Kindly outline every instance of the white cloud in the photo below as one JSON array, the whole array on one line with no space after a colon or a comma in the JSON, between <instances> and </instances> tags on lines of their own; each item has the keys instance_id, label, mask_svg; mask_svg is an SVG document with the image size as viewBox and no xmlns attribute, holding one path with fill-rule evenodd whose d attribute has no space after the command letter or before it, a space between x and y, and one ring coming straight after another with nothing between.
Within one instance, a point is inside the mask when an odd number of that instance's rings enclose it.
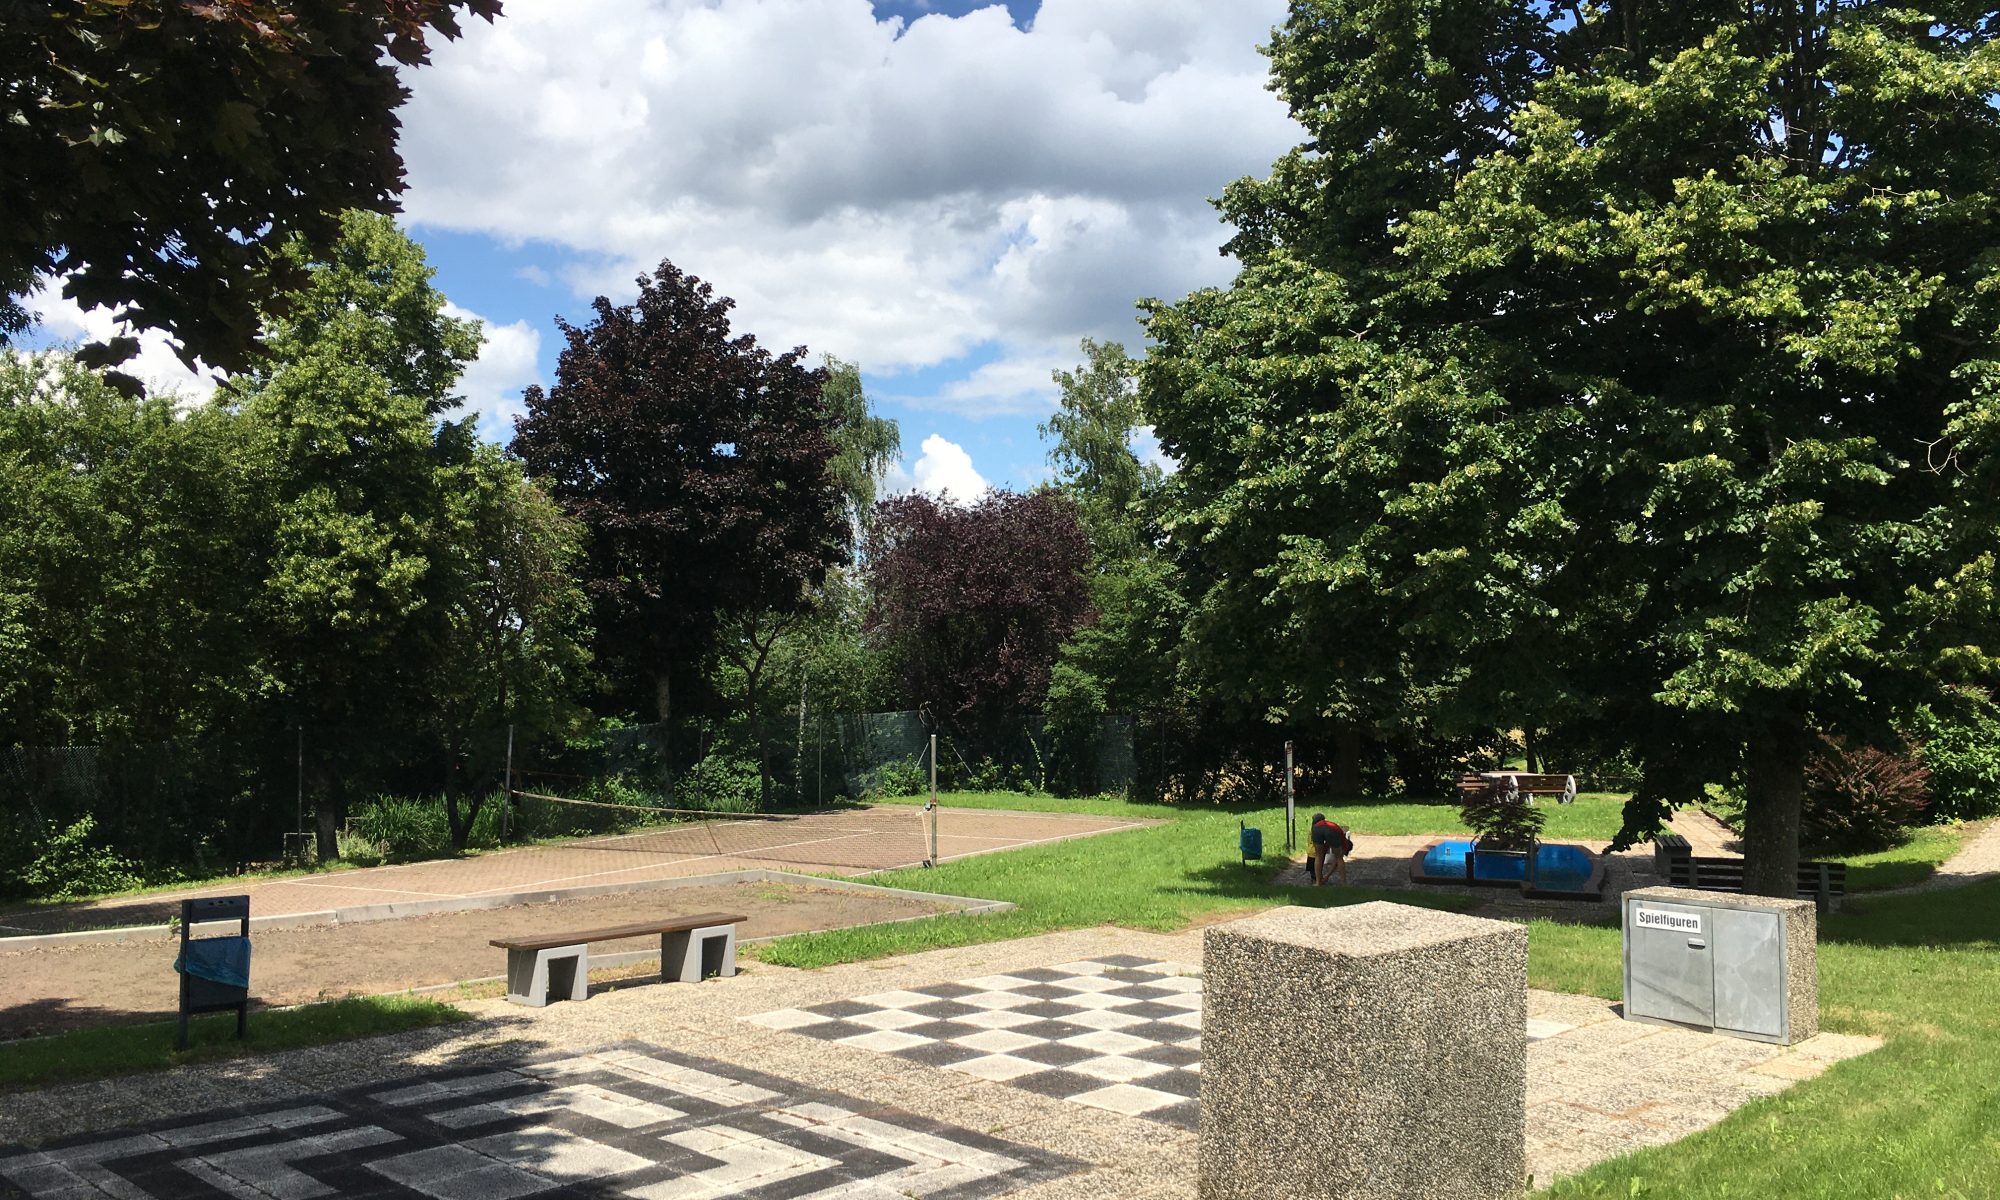
<instances>
[{"instance_id":1,"label":"white cloud","mask_svg":"<svg viewBox=\"0 0 2000 1200\"><path fill-rule=\"evenodd\" d=\"M484 338L477 359L467 367L458 384L458 392L464 399L462 409L478 413L480 433L489 438L502 441L510 439L515 421L526 412L520 395L528 385L542 382L538 362L541 332L524 320L502 325L485 320L476 313L448 301L443 311L451 318L482 321Z\"/></svg>"},{"instance_id":2,"label":"white cloud","mask_svg":"<svg viewBox=\"0 0 2000 1200\"><path fill-rule=\"evenodd\" d=\"M213 371L190 371L174 352L170 338L157 328L136 331L140 348L138 354L115 369L140 380L151 394L174 394L189 402L205 401L216 389L219 380ZM48 283L27 296L23 305L37 323L37 331L49 344L74 344L103 341L134 332L129 327L113 319L111 308L84 310L74 301L61 296L58 284Z\"/></svg>"},{"instance_id":3,"label":"white cloud","mask_svg":"<svg viewBox=\"0 0 2000 1200\"><path fill-rule=\"evenodd\" d=\"M1256 49L1285 14L1284 0L1046 0L1025 32L998 5L958 16L877 21L867 0L514 0L495 24L474 23L413 77L402 147L410 166L409 218L423 225L561 245L575 256L562 278L582 296L631 297L633 276L667 257L738 301L737 325L776 349L798 344L858 360L874 373L905 371L997 346L1000 361L942 400L965 412L1010 411L1048 404L1047 366L1072 365L1078 337L1137 341L1132 301L1226 281L1232 266L1215 252L1227 235L1205 200L1238 175L1259 174L1302 135L1264 85L1268 66ZM1069 358L1047 362L1056 343Z\"/></svg>"},{"instance_id":4,"label":"white cloud","mask_svg":"<svg viewBox=\"0 0 2000 1200\"><path fill-rule=\"evenodd\" d=\"M960 445L934 433L925 438L921 446L921 454L913 464L905 465L908 461L891 465L881 481L880 493L887 496L919 491L941 500L964 504L976 501L988 490L989 484L974 467L967 451Z\"/></svg>"}]
</instances>

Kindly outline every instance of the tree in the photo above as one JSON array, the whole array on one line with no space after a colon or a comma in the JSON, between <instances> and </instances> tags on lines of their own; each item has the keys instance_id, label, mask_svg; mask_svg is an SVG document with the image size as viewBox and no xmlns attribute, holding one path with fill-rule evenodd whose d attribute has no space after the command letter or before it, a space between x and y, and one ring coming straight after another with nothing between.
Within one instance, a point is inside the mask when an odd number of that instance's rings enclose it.
<instances>
[{"instance_id":1,"label":"tree","mask_svg":"<svg viewBox=\"0 0 2000 1200\"><path fill-rule=\"evenodd\" d=\"M803 347L774 357L747 334L731 336L728 298L715 298L710 286L664 261L653 276L640 275L638 301L621 307L598 297L588 327L559 322L566 339L553 389L528 388L514 446L530 470L586 529L586 585L596 612L598 658L631 688L643 689L662 723L673 716L673 695L701 683L701 672L717 653L724 626L761 612L790 615L809 608L811 592L847 554L844 494L832 470L839 421L824 398L825 372L805 367Z\"/></svg>"},{"instance_id":2,"label":"tree","mask_svg":"<svg viewBox=\"0 0 2000 1200\"><path fill-rule=\"evenodd\" d=\"M1139 551L1138 508L1141 498L1159 486L1163 474L1157 465L1141 462L1129 446L1134 430L1144 424L1137 386L1137 365L1118 342L1100 343L1086 337L1080 344L1086 360L1074 371L1053 372L1060 396L1060 410L1038 429L1042 436L1056 440L1048 458L1056 470L1056 483L1074 498L1100 560L1129 558Z\"/></svg>"},{"instance_id":3,"label":"tree","mask_svg":"<svg viewBox=\"0 0 2000 1200\"><path fill-rule=\"evenodd\" d=\"M295 237L322 248L339 236L343 210L390 211L404 186L395 112L409 96L396 70L427 62L429 35L457 38L461 10L492 20L500 0L323 0L309 5L262 0L53 0L6 5L0 18L0 197L0 336L20 333L30 321L18 300L46 276L64 277L64 293L87 308L114 307L138 326L167 330L183 355L233 372L248 369L263 310L298 281L298 257L281 252ZM136 348L129 338L91 351L91 362L119 362Z\"/></svg>"},{"instance_id":4,"label":"tree","mask_svg":"<svg viewBox=\"0 0 2000 1200\"><path fill-rule=\"evenodd\" d=\"M445 577L438 592L446 617L445 636L429 683L430 703L422 711L444 753L446 815L454 848L463 850L490 790L477 782L468 790L460 786L466 762L476 754L494 765L503 760L505 740L515 731L527 739L574 728L582 714L579 702L588 680L588 602L575 576L582 556L580 527L498 446L479 444L468 461L445 468L434 477L443 494L447 532L431 568Z\"/></svg>"},{"instance_id":5,"label":"tree","mask_svg":"<svg viewBox=\"0 0 2000 1200\"><path fill-rule=\"evenodd\" d=\"M1628 837L1715 782L1740 782L1746 794L1746 886L1761 894L1790 894L1806 756L1815 733L1866 739L1957 674L1990 668L2000 292L1992 287L1996 29L1983 12L1953 9L1922 19L1878 5L1652 4L1644 0L1556 7L1433 0L1378 7L1358 0L1298 0L1271 49L1276 86L1311 139L1267 178L1231 185L1222 204L1246 268L1233 287L1152 307L1147 407L1187 490L1174 535L1206 562L1206 549L1248 546L1251 570L1314 642L1370 649L1359 673L1435 691L1439 710L1464 720L1566 725L1630 748L1645 772L1627 816ZM1402 683L1374 651L1392 646L1404 664Z\"/></svg>"},{"instance_id":6,"label":"tree","mask_svg":"<svg viewBox=\"0 0 2000 1200\"><path fill-rule=\"evenodd\" d=\"M1042 704L1059 647L1089 618L1089 545L1072 500L1046 489L1032 493L994 492L964 508L914 493L881 502L867 560L877 629L899 663L906 696L929 707L939 722L956 727Z\"/></svg>"},{"instance_id":7,"label":"tree","mask_svg":"<svg viewBox=\"0 0 2000 1200\"><path fill-rule=\"evenodd\" d=\"M901 453L900 429L895 419L875 415L864 391L858 365L829 356L825 360L826 381L822 392L834 426L835 455L828 467L846 502L849 525L859 535L873 514L878 482Z\"/></svg>"},{"instance_id":8,"label":"tree","mask_svg":"<svg viewBox=\"0 0 2000 1200\"><path fill-rule=\"evenodd\" d=\"M350 212L338 243L322 258L299 236L284 251L307 284L286 297L285 315L267 318L268 355L251 373L231 380L222 396L246 422L263 526L265 576L254 618L262 644L264 688L271 705L305 728L316 757L308 772L315 796L320 857L332 860L344 781L401 749L429 706L427 673L443 656L460 578L446 567L455 554L451 495L475 457L472 418L447 423L442 417L458 402L451 389L479 346L478 325L446 316L421 250L384 217Z\"/></svg>"}]
</instances>

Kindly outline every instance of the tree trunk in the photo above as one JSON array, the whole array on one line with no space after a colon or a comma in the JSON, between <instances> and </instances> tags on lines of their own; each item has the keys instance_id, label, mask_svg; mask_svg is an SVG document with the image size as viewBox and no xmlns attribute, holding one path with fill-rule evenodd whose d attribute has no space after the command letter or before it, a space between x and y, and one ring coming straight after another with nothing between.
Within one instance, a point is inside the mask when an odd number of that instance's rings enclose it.
<instances>
[{"instance_id":1,"label":"tree trunk","mask_svg":"<svg viewBox=\"0 0 2000 1200\"><path fill-rule=\"evenodd\" d=\"M340 858L337 837L340 808L331 774L322 768L314 770L313 781L317 860L322 864L336 861Z\"/></svg>"},{"instance_id":2,"label":"tree trunk","mask_svg":"<svg viewBox=\"0 0 2000 1200\"><path fill-rule=\"evenodd\" d=\"M1531 774L1540 774L1544 773L1536 737L1536 731L1531 727L1524 729L1523 735L1526 770Z\"/></svg>"},{"instance_id":3,"label":"tree trunk","mask_svg":"<svg viewBox=\"0 0 2000 1200\"><path fill-rule=\"evenodd\" d=\"M1761 737L1750 742L1746 749L1744 836L1744 890L1748 894L1790 898L1797 895L1797 870L1808 737L1802 720L1792 715L1766 724Z\"/></svg>"},{"instance_id":4,"label":"tree trunk","mask_svg":"<svg viewBox=\"0 0 2000 1200\"><path fill-rule=\"evenodd\" d=\"M1336 800L1354 801L1361 797L1361 729L1356 725L1345 720L1336 724L1332 781L1332 790Z\"/></svg>"}]
</instances>

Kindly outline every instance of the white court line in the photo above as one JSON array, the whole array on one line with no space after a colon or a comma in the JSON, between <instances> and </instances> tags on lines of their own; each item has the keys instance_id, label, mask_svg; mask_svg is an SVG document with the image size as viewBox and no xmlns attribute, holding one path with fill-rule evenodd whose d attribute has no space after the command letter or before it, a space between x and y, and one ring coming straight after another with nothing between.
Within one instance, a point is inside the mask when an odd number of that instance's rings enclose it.
<instances>
[{"instance_id":1,"label":"white court line","mask_svg":"<svg viewBox=\"0 0 2000 1200\"><path fill-rule=\"evenodd\" d=\"M327 882L313 882L280 880L264 886L275 886L292 882L297 886L309 888L322 888L379 893L425 896L440 898L459 898L464 893L452 892L434 892L415 889L394 887L385 888L348 884L338 884Z\"/></svg>"}]
</instances>

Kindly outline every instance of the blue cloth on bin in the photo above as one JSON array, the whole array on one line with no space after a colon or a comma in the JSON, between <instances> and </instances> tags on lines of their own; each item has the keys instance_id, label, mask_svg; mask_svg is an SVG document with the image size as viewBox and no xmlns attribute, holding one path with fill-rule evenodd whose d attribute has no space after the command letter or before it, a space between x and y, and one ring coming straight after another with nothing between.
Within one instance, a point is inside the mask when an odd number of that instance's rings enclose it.
<instances>
[{"instance_id":1,"label":"blue cloth on bin","mask_svg":"<svg viewBox=\"0 0 2000 1200\"><path fill-rule=\"evenodd\" d=\"M243 936L207 938L187 941L185 953L175 961L175 970L220 984L247 989L250 963L250 938Z\"/></svg>"}]
</instances>

